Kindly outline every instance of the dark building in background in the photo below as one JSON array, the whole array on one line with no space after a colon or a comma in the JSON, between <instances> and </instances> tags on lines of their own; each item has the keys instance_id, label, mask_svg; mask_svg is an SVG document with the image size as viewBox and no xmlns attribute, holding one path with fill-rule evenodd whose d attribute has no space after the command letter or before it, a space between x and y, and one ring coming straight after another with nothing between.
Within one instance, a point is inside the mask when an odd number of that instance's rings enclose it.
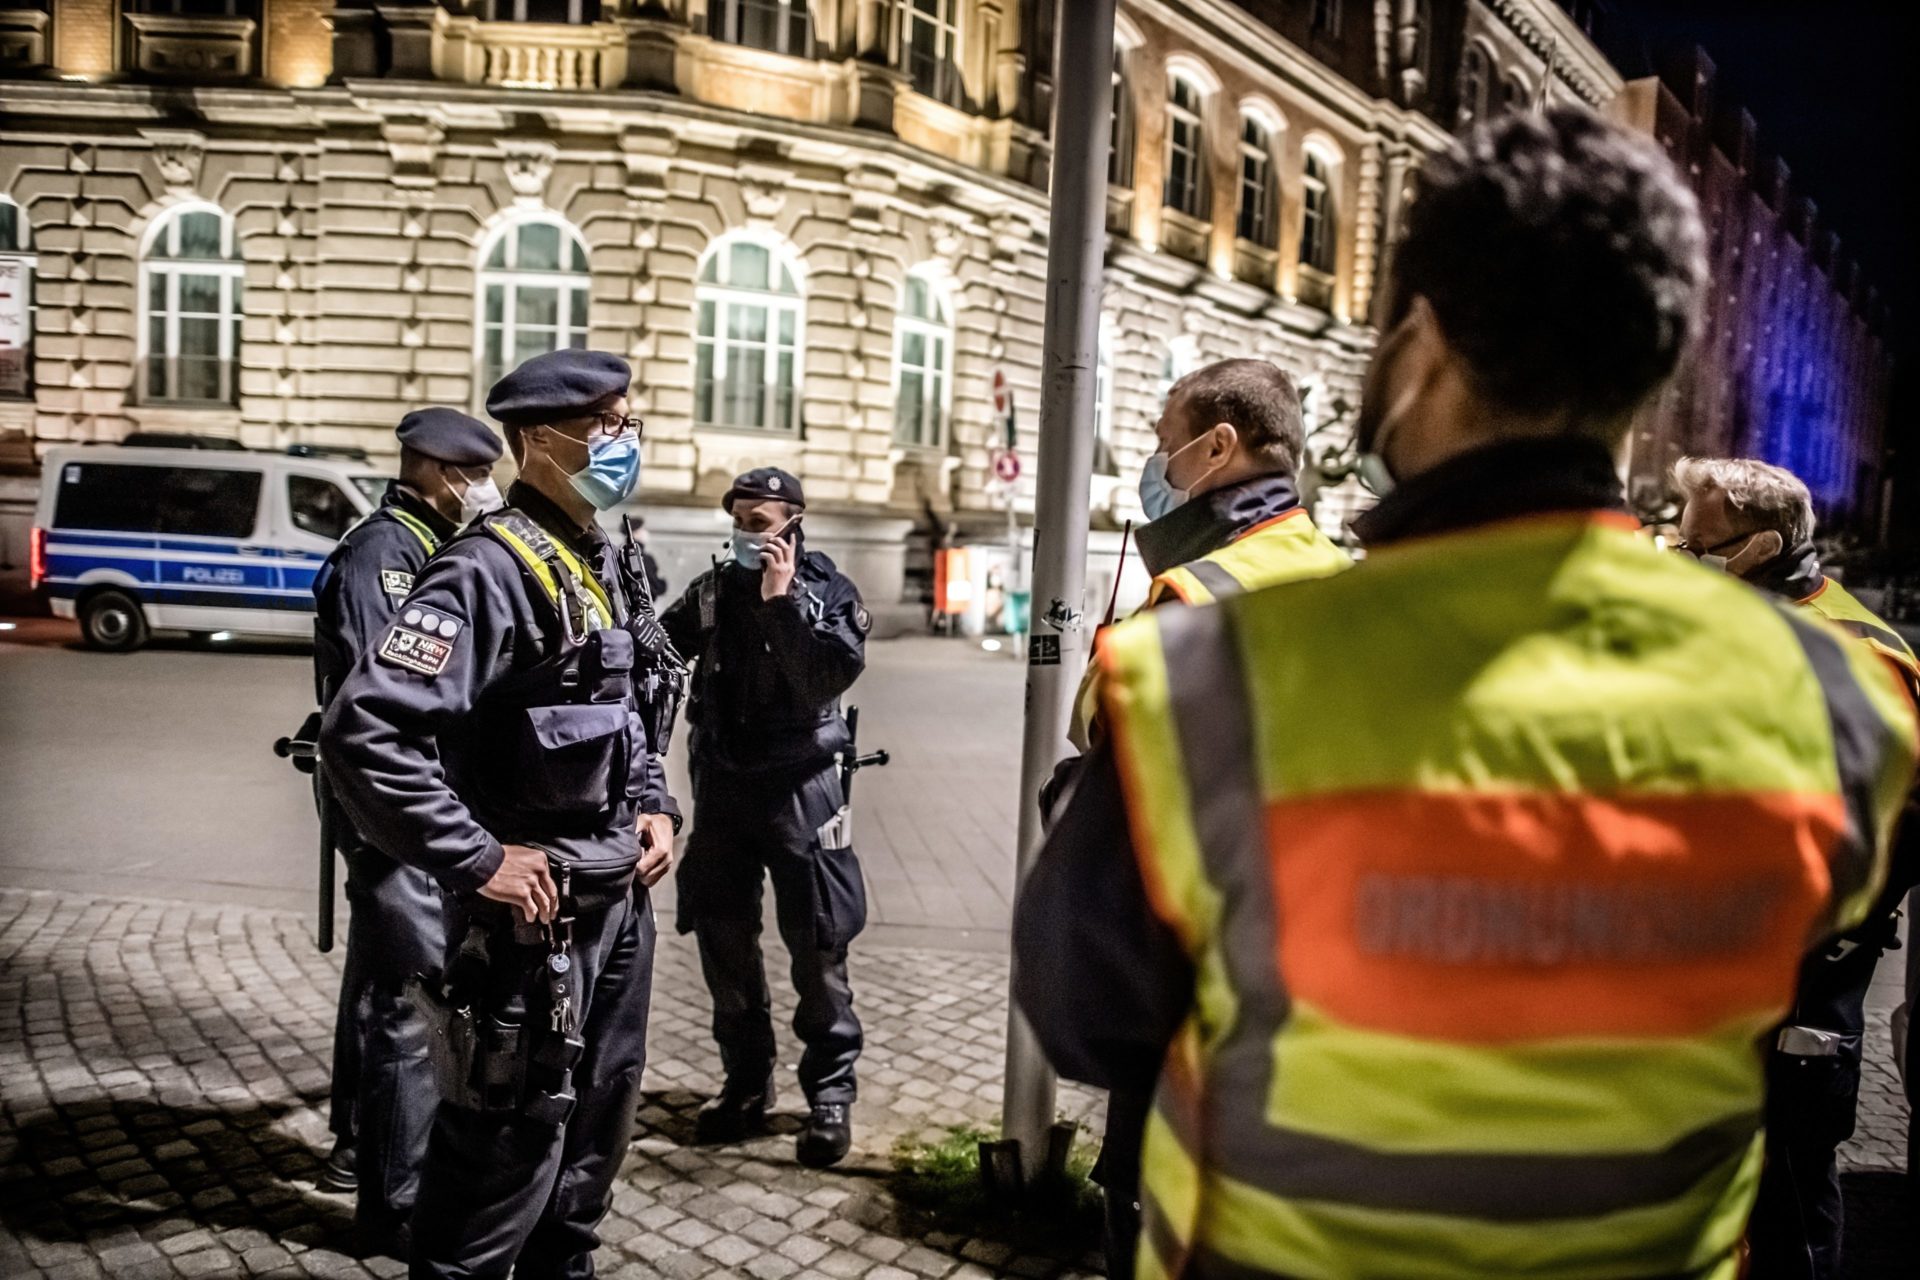
<instances>
[{"instance_id":1,"label":"dark building in background","mask_svg":"<svg viewBox=\"0 0 1920 1280\"><path fill-rule=\"evenodd\" d=\"M1614 105L1615 114L1654 135L1698 193L1709 231L1713 283L1702 341L1689 367L1636 426L1632 483L1634 503L1648 515L1669 498L1667 473L1675 459L1688 454L1757 456L1787 468L1808 482L1825 526L1878 541L1887 518L1883 473L1888 398L1893 368L1886 303L1843 250L1836 234L1820 225L1814 200L1794 189L1786 162L1761 150L1754 117L1716 94L1715 67L1705 52L1696 50L1663 66L1659 75L1628 82Z\"/></svg>"}]
</instances>

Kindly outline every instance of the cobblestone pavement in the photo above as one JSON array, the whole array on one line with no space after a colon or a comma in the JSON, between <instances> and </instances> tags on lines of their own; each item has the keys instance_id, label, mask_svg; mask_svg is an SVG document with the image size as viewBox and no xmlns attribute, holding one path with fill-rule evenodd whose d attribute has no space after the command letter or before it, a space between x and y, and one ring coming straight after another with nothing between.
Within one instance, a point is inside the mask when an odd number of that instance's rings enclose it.
<instances>
[{"instance_id":1,"label":"cobblestone pavement","mask_svg":"<svg viewBox=\"0 0 1920 1280\"><path fill-rule=\"evenodd\" d=\"M330 1142L324 1115L338 957L318 954L300 917L272 910L0 890L0 1276L151 1277L230 1275L389 1277L403 1273L399 1262L350 1256L350 1201L315 1190L314 1179ZM646 1095L638 1138L602 1230L601 1274L616 1277L910 1280L914 1277L1081 1277L1083 1260L1020 1256L992 1241L914 1231L896 1210L883 1184L895 1138L997 1119L1004 1034L1005 961L989 952L856 948L853 975L868 1033L855 1154L834 1172L807 1171L791 1158L800 1094L788 1075L785 1113L773 1136L730 1150L692 1146L693 1115L719 1070L705 1025L708 1005L691 945L668 930L658 960ZM1088 1118L1096 1108L1085 1094L1064 1092L1062 1112ZM783 1063L798 1059L781 1007Z\"/></svg>"}]
</instances>

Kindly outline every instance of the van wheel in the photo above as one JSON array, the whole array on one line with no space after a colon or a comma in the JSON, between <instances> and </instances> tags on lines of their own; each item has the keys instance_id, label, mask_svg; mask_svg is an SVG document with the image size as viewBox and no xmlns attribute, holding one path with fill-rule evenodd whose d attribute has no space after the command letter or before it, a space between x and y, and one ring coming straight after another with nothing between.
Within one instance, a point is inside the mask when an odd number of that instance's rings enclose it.
<instances>
[{"instance_id":1,"label":"van wheel","mask_svg":"<svg viewBox=\"0 0 1920 1280\"><path fill-rule=\"evenodd\" d=\"M79 607L79 619L84 640L89 647L110 652L127 652L138 648L148 641L149 630L142 608L132 597L121 591L108 589L89 596Z\"/></svg>"}]
</instances>

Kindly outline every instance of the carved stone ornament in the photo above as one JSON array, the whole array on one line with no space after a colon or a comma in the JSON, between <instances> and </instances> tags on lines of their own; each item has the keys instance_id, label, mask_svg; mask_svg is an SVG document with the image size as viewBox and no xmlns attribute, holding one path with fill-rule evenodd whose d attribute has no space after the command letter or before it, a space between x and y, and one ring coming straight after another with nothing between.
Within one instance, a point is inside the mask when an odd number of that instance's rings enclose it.
<instances>
[{"instance_id":1,"label":"carved stone ornament","mask_svg":"<svg viewBox=\"0 0 1920 1280\"><path fill-rule=\"evenodd\" d=\"M767 222L777 217L785 206L788 186L794 175L781 169L747 165L740 168L739 177L741 191L748 217Z\"/></svg>"},{"instance_id":2,"label":"carved stone ornament","mask_svg":"<svg viewBox=\"0 0 1920 1280\"><path fill-rule=\"evenodd\" d=\"M559 152L554 143L535 140L503 139L501 145L505 174L516 196L524 200L540 200L544 195Z\"/></svg>"},{"instance_id":3,"label":"carved stone ornament","mask_svg":"<svg viewBox=\"0 0 1920 1280\"><path fill-rule=\"evenodd\" d=\"M381 130L393 163L393 180L397 185L418 187L432 185L437 179L441 148L445 136L444 131L436 122L422 117L399 117L382 121Z\"/></svg>"},{"instance_id":4,"label":"carved stone ornament","mask_svg":"<svg viewBox=\"0 0 1920 1280\"><path fill-rule=\"evenodd\" d=\"M154 158L160 177L169 190L180 192L192 191L199 181L205 148L205 137L196 131L147 129L140 133L153 147Z\"/></svg>"}]
</instances>

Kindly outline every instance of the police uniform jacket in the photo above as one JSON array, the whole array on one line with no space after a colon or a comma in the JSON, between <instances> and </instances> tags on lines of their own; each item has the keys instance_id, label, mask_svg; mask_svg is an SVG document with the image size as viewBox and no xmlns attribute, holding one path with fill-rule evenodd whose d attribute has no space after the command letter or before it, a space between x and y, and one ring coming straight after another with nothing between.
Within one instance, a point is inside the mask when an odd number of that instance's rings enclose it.
<instances>
[{"instance_id":1,"label":"police uniform jacket","mask_svg":"<svg viewBox=\"0 0 1920 1280\"><path fill-rule=\"evenodd\" d=\"M761 574L727 562L700 576L661 619L675 647L688 661L699 660L690 698L691 756L695 765L741 773L799 772L823 766L848 745L848 730L838 700L864 670L864 644L871 620L853 583L824 554L807 551L801 541L793 584L786 596L763 601Z\"/></svg>"},{"instance_id":2,"label":"police uniform jacket","mask_svg":"<svg viewBox=\"0 0 1920 1280\"><path fill-rule=\"evenodd\" d=\"M348 530L316 576L315 671L317 701L324 708L365 649L382 637L398 605L412 590L415 579L434 550L454 534L457 527L417 493L391 480L377 510Z\"/></svg>"},{"instance_id":3,"label":"police uniform jacket","mask_svg":"<svg viewBox=\"0 0 1920 1280\"><path fill-rule=\"evenodd\" d=\"M361 657L329 709L323 728L323 757L330 780L363 833L390 856L431 873L452 893L477 891L499 869L503 842L541 846L602 884L629 877L638 857L636 825L640 813L677 814L660 756L666 743L649 743L632 685L634 648L628 603L609 543L597 527L582 531L539 491L518 483L508 493L508 503L589 568L615 610L614 623L575 642L534 573L493 527L503 515L487 516L455 537L427 565L383 638Z\"/></svg>"}]
</instances>

